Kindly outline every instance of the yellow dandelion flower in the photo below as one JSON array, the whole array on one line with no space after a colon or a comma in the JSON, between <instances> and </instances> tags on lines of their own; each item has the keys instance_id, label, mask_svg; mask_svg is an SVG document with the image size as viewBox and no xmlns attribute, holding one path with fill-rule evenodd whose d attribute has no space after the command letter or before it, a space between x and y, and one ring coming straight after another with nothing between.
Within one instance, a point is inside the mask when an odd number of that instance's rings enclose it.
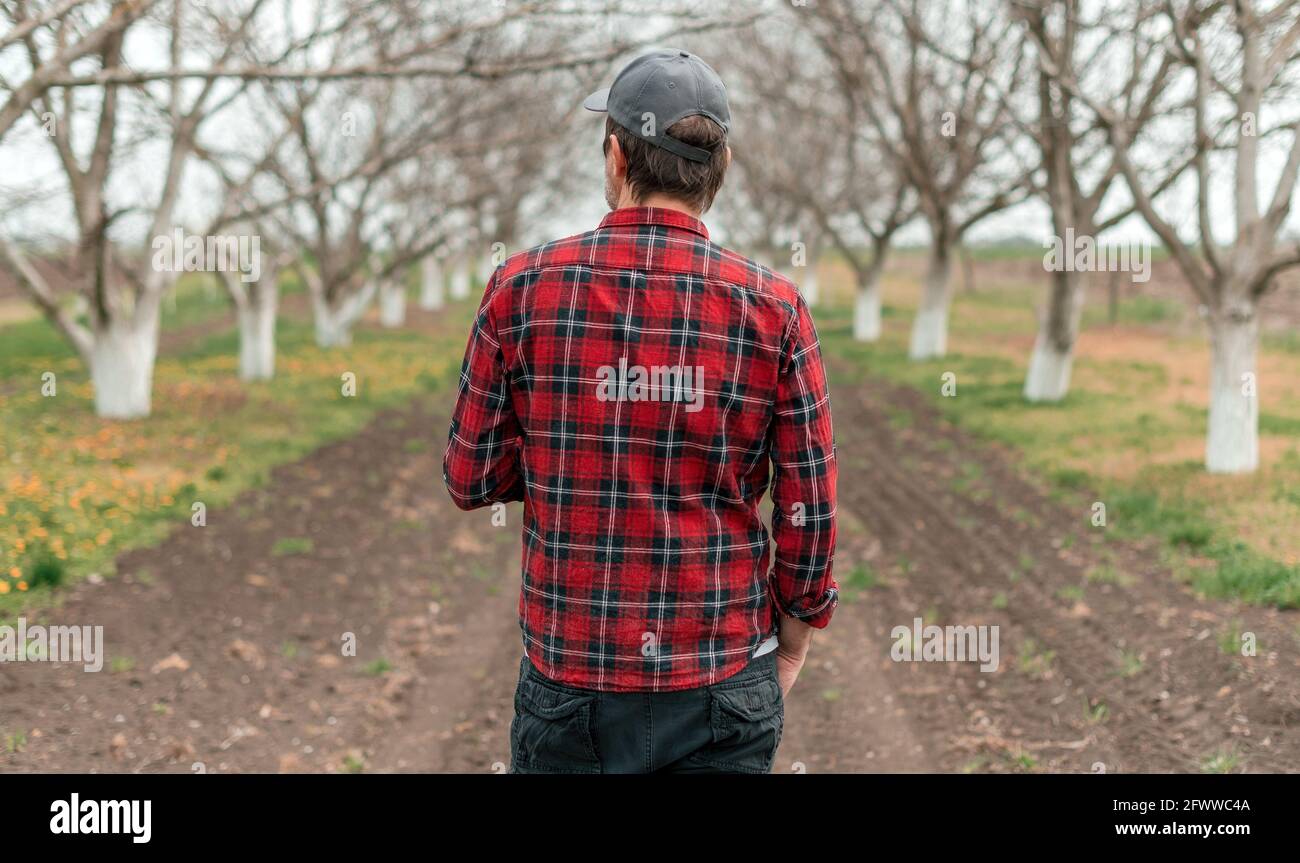
<instances>
[{"instance_id":1,"label":"yellow dandelion flower","mask_svg":"<svg viewBox=\"0 0 1300 863\"><path fill-rule=\"evenodd\" d=\"M0 595L8 594L10 591L10 584L6 581L0 581Z\"/></svg>"},{"instance_id":2,"label":"yellow dandelion flower","mask_svg":"<svg viewBox=\"0 0 1300 863\"><path fill-rule=\"evenodd\" d=\"M28 590L28 586L27 582L23 581L19 581L17 584L17 588L20 592L24 592Z\"/></svg>"}]
</instances>

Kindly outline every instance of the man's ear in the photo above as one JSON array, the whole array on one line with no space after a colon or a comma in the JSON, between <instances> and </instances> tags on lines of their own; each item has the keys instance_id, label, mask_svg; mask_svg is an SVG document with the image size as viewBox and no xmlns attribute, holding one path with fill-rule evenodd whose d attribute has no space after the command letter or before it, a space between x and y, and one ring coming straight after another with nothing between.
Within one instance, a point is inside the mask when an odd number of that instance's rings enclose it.
<instances>
[{"instance_id":1,"label":"man's ear","mask_svg":"<svg viewBox=\"0 0 1300 863\"><path fill-rule=\"evenodd\" d=\"M726 147L725 152L726 156L725 161L725 168L729 168L731 164L732 160L732 150L728 143Z\"/></svg>"},{"instance_id":2,"label":"man's ear","mask_svg":"<svg viewBox=\"0 0 1300 863\"><path fill-rule=\"evenodd\" d=\"M624 176L626 172L626 158L616 135L611 133L608 139L608 152L609 156L613 161L613 172L615 176L620 177Z\"/></svg>"}]
</instances>

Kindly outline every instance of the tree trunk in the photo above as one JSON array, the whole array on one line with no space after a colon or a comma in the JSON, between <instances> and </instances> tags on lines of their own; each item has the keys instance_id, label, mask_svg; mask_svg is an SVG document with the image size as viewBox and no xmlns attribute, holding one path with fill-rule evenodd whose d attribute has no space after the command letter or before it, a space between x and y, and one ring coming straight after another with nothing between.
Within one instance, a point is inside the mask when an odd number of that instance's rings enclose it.
<instances>
[{"instance_id":1,"label":"tree trunk","mask_svg":"<svg viewBox=\"0 0 1300 863\"><path fill-rule=\"evenodd\" d=\"M943 357L946 351L952 268L952 246L942 243L935 243L931 248L931 257L919 307L912 328L909 352L909 357L914 360Z\"/></svg>"},{"instance_id":2,"label":"tree trunk","mask_svg":"<svg viewBox=\"0 0 1300 863\"><path fill-rule=\"evenodd\" d=\"M317 345L322 348L344 347L351 344L351 328L343 322L340 313L332 311L315 314L315 337Z\"/></svg>"},{"instance_id":3,"label":"tree trunk","mask_svg":"<svg viewBox=\"0 0 1300 863\"><path fill-rule=\"evenodd\" d=\"M817 305L819 301L819 281L817 269L817 258L810 250L802 275L801 291L805 299L806 304L811 308Z\"/></svg>"},{"instance_id":4,"label":"tree trunk","mask_svg":"<svg viewBox=\"0 0 1300 863\"><path fill-rule=\"evenodd\" d=\"M419 300L420 308L431 311L443 308L445 301L444 279L440 263L437 258L430 254L423 259L421 267L421 284Z\"/></svg>"},{"instance_id":5,"label":"tree trunk","mask_svg":"<svg viewBox=\"0 0 1300 863\"><path fill-rule=\"evenodd\" d=\"M151 391L157 344L157 310L150 320L134 323L125 321L112 323L95 333L90 362L96 414L101 417L115 419L134 419L148 416L151 411Z\"/></svg>"},{"instance_id":6,"label":"tree trunk","mask_svg":"<svg viewBox=\"0 0 1300 863\"><path fill-rule=\"evenodd\" d=\"M1040 327L1031 358L1023 392L1029 402L1058 402L1067 395L1071 379L1073 355L1083 301L1083 278L1079 272L1058 270L1053 272L1047 307L1041 319Z\"/></svg>"},{"instance_id":7,"label":"tree trunk","mask_svg":"<svg viewBox=\"0 0 1300 863\"><path fill-rule=\"evenodd\" d=\"M971 294L975 293L976 289L975 272L974 261L969 249L963 244L960 249L960 257L962 266L963 282L963 288L966 293Z\"/></svg>"},{"instance_id":8,"label":"tree trunk","mask_svg":"<svg viewBox=\"0 0 1300 863\"><path fill-rule=\"evenodd\" d=\"M867 342L877 341L881 334L881 313L880 272L878 268L873 268L860 279L854 307L853 330L853 338L858 341Z\"/></svg>"},{"instance_id":9,"label":"tree trunk","mask_svg":"<svg viewBox=\"0 0 1300 863\"><path fill-rule=\"evenodd\" d=\"M317 345L322 348L343 347L350 345L352 328L365 312L377 290L374 280L368 280L358 292L350 295L337 306L327 301L323 293L313 297L315 332Z\"/></svg>"},{"instance_id":10,"label":"tree trunk","mask_svg":"<svg viewBox=\"0 0 1300 863\"><path fill-rule=\"evenodd\" d=\"M471 290L470 270L468 261L461 257L456 260L450 282L450 293L452 298L458 300L469 297Z\"/></svg>"},{"instance_id":11,"label":"tree trunk","mask_svg":"<svg viewBox=\"0 0 1300 863\"><path fill-rule=\"evenodd\" d=\"M273 277L264 279L250 289L248 301L237 308L239 335L239 370L240 378L247 381L273 379L276 351L275 335L278 300L278 278Z\"/></svg>"},{"instance_id":12,"label":"tree trunk","mask_svg":"<svg viewBox=\"0 0 1300 863\"><path fill-rule=\"evenodd\" d=\"M1211 312L1210 324L1212 348L1211 386L1206 455L1206 470L1216 473L1247 473L1257 470L1259 457L1256 358L1258 339L1258 320L1254 304L1248 301L1240 301Z\"/></svg>"},{"instance_id":13,"label":"tree trunk","mask_svg":"<svg viewBox=\"0 0 1300 863\"><path fill-rule=\"evenodd\" d=\"M1024 398L1031 402L1058 402L1068 393L1072 370L1073 349L1060 347L1046 331L1040 331L1035 341L1024 388Z\"/></svg>"},{"instance_id":14,"label":"tree trunk","mask_svg":"<svg viewBox=\"0 0 1300 863\"><path fill-rule=\"evenodd\" d=\"M400 327L405 323L406 309L406 285L401 278L395 277L384 281L379 290L380 310L380 324L387 328L395 328Z\"/></svg>"}]
</instances>

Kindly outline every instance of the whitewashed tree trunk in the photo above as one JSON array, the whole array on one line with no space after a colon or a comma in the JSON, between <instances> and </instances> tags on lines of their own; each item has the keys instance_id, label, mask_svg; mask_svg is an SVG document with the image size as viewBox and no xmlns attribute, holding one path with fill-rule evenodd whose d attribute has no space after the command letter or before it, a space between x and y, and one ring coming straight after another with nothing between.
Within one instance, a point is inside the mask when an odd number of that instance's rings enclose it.
<instances>
[{"instance_id":1,"label":"whitewashed tree trunk","mask_svg":"<svg viewBox=\"0 0 1300 863\"><path fill-rule=\"evenodd\" d=\"M1040 332L1037 336L1031 357L1024 388L1024 399L1033 402L1055 402L1063 399L1068 392L1072 369L1073 350L1061 350L1046 332Z\"/></svg>"},{"instance_id":2,"label":"whitewashed tree trunk","mask_svg":"<svg viewBox=\"0 0 1300 863\"><path fill-rule=\"evenodd\" d=\"M95 314L84 294L79 293L75 313L61 303L40 272L33 267L20 247L0 235L0 252L8 261L24 287L50 320L69 341L90 371L95 411L99 417L114 419L135 419L150 415L152 382L157 353L161 308L164 293L175 284L175 274L157 270L148 271L142 289L137 293L112 290L119 285L107 284L104 314ZM87 325L77 319L82 313L92 317L94 323Z\"/></svg>"},{"instance_id":3,"label":"whitewashed tree trunk","mask_svg":"<svg viewBox=\"0 0 1300 863\"><path fill-rule=\"evenodd\" d=\"M1243 473L1256 471L1259 462L1257 370L1258 320L1253 303L1240 301L1211 313L1210 323L1212 350L1211 389L1206 454L1206 470L1216 473Z\"/></svg>"},{"instance_id":4,"label":"whitewashed tree trunk","mask_svg":"<svg viewBox=\"0 0 1300 863\"><path fill-rule=\"evenodd\" d=\"M853 338L858 341L867 342L876 342L882 333L881 316L880 274L877 270L864 275L859 284L854 306L853 329Z\"/></svg>"},{"instance_id":5,"label":"whitewashed tree trunk","mask_svg":"<svg viewBox=\"0 0 1300 863\"><path fill-rule=\"evenodd\" d=\"M433 255L426 255L422 262L421 269L421 282L419 300L420 308L431 311L441 309L445 304L445 285L441 265L437 258Z\"/></svg>"},{"instance_id":6,"label":"whitewashed tree trunk","mask_svg":"<svg viewBox=\"0 0 1300 863\"><path fill-rule=\"evenodd\" d=\"M397 276L384 281L379 290L380 322L383 327L390 328L396 328L404 325L406 316L406 286L404 280Z\"/></svg>"},{"instance_id":7,"label":"whitewashed tree trunk","mask_svg":"<svg viewBox=\"0 0 1300 863\"><path fill-rule=\"evenodd\" d=\"M362 316L378 290L374 280L368 280L360 291L349 296L336 307L325 300L323 296L313 297L315 333L317 345L322 348L343 347L351 344L353 327Z\"/></svg>"},{"instance_id":8,"label":"whitewashed tree trunk","mask_svg":"<svg viewBox=\"0 0 1300 863\"><path fill-rule=\"evenodd\" d=\"M806 303L810 307L816 306L819 301L819 282L815 257L810 254L808 260L807 265L803 268L800 287Z\"/></svg>"},{"instance_id":9,"label":"whitewashed tree trunk","mask_svg":"<svg viewBox=\"0 0 1300 863\"><path fill-rule=\"evenodd\" d=\"M152 315L143 315L144 320L125 320L112 323L94 334L90 363L96 414L101 417L115 419L135 419L150 415L152 380L156 357L158 321L156 308Z\"/></svg>"},{"instance_id":10,"label":"whitewashed tree trunk","mask_svg":"<svg viewBox=\"0 0 1300 863\"><path fill-rule=\"evenodd\" d=\"M315 339L318 346L322 348L344 347L350 344L351 340L350 328L344 326L338 312L332 311L317 312L314 316Z\"/></svg>"},{"instance_id":11,"label":"whitewashed tree trunk","mask_svg":"<svg viewBox=\"0 0 1300 863\"><path fill-rule=\"evenodd\" d=\"M1058 402L1068 394L1071 379L1073 356L1083 302L1083 281L1079 273L1063 271L1053 272L1047 307L1042 316L1023 391L1024 398L1031 402Z\"/></svg>"},{"instance_id":12,"label":"whitewashed tree trunk","mask_svg":"<svg viewBox=\"0 0 1300 863\"><path fill-rule=\"evenodd\" d=\"M450 282L450 293L452 298L458 300L469 297L471 290L471 281L469 264L463 257L456 260Z\"/></svg>"},{"instance_id":13,"label":"whitewashed tree trunk","mask_svg":"<svg viewBox=\"0 0 1300 863\"><path fill-rule=\"evenodd\" d=\"M952 267L952 248L943 244L932 245L929 267L923 288L921 300L912 327L909 351L909 357L914 360L943 357L946 352Z\"/></svg>"},{"instance_id":14,"label":"whitewashed tree trunk","mask_svg":"<svg viewBox=\"0 0 1300 863\"><path fill-rule=\"evenodd\" d=\"M239 335L239 373L242 380L269 380L273 378L276 354L276 343L275 339L278 302L278 292L277 277L264 279L251 290L248 300L237 308Z\"/></svg>"},{"instance_id":15,"label":"whitewashed tree trunk","mask_svg":"<svg viewBox=\"0 0 1300 863\"><path fill-rule=\"evenodd\" d=\"M477 261L477 277L479 285L486 287L495 268L493 262L492 250L489 249L481 253Z\"/></svg>"}]
</instances>

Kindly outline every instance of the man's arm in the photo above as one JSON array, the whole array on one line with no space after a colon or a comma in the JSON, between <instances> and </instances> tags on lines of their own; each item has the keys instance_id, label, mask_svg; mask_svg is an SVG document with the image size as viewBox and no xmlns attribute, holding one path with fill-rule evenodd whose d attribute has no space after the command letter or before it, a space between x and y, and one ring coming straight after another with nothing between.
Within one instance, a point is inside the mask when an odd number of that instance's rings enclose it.
<instances>
[{"instance_id":1,"label":"man's arm","mask_svg":"<svg viewBox=\"0 0 1300 863\"><path fill-rule=\"evenodd\" d=\"M496 276L494 272L485 290L484 297L470 334L460 376L457 402L454 410L443 460L444 481L454 503L461 509L468 510L499 502L523 500L524 485L520 463L522 447L522 430L512 405L505 359L497 334L493 303L496 293Z\"/></svg>"},{"instance_id":2,"label":"man's arm","mask_svg":"<svg viewBox=\"0 0 1300 863\"><path fill-rule=\"evenodd\" d=\"M817 335L808 308L800 296L787 340L778 386L772 432L771 458L773 466L772 498L774 505L772 531L776 546L775 561L769 588L782 617L779 635L778 659L784 691L792 686L812 640L812 631L827 626L838 602L838 586L831 574L836 535L835 513L837 469L826 378Z\"/></svg>"}]
</instances>

